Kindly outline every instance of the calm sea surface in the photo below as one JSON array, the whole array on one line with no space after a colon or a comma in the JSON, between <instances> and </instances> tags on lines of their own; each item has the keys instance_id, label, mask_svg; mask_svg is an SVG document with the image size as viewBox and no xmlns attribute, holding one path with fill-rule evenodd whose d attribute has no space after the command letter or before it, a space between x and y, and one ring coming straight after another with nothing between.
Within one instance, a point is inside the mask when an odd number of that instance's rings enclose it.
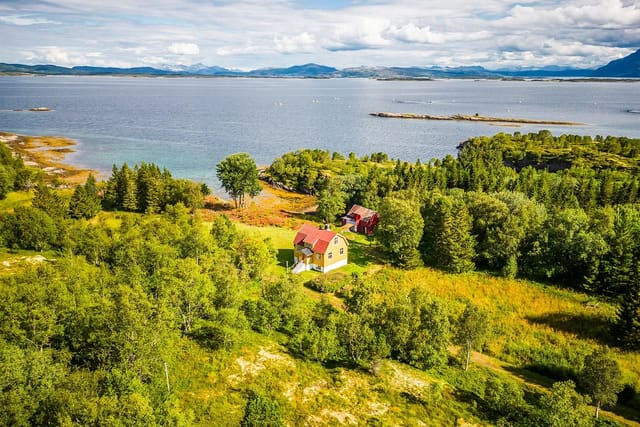
<instances>
[{"instance_id":1,"label":"calm sea surface","mask_svg":"<svg viewBox=\"0 0 640 427\"><path fill-rule=\"evenodd\" d=\"M80 145L68 161L109 173L113 163L154 162L171 170L175 176L201 180L216 186L215 165L229 153L249 152L258 164L267 164L283 153L301 148L318 148L361 155L382 151L393 157L412 161L439 158L456 152L456 145L470 136L494 134L498 132L535 132L546 127L555 134L608 135L640 137L640 83L474 81L470 80L414 81L380 81L361 79L312 80L288 79L128 78L120 77L0 77L0 130L33 135L63 135L77 140ZM438 115L465 114L583 122L583 127L541 126L501 127L479 123L387 119L372 117L368 113L380 111L424 113ZM53 108L51 112L12 111L40 106Z\"/></svg>"}]
</instances>

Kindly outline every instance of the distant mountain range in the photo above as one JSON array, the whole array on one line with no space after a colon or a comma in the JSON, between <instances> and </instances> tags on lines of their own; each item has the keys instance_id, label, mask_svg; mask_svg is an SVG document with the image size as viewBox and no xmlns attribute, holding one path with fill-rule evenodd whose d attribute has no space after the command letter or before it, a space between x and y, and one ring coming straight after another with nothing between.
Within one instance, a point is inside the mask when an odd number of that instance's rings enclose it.
<instances>
[{"instance_id":1,"label":"distant mountain range","mask_svg":"<svg viewBox=\"0 0 640 427\"><path fill-rule=\"evenodd\" d=\"M265 68L248 71L234 70L221 67L198 64L190 66L173 65L156 68L148 67L125 68L78 66L70 68L53 65L29 65L0 63L0 73L7 74L70 75L133 75L156 76L203 76L236 77L345 78L412 79L457 78L621 78L640 78L640 50L628 56L611 62L603 67L595 69L581 69L552 66L539 69L507 69L489 70L479 66L463 67L359 67L339 69L313 63L285 68Z\"/></svg>"}]
</instances>

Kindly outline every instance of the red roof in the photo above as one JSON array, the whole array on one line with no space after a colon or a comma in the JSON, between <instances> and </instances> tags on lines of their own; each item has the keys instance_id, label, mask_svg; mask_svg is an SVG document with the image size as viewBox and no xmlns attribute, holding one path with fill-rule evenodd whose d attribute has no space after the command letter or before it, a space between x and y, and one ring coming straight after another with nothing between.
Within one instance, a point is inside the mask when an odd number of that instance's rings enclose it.
<instances>
[{"instance_id":1,"label":"red roof","mask_svg":"<svg viewBox=\"0 0 640 427\"><path fill-rule=\"evenodd\" d=\"M333 238L337 237L337 233L327 230L320 229L309 224L304 224L300 230L299 230L294 239L294 245L298 245L309 244L314 252L323 254L326 252L327 248Z\"/></svg>"},{"instance_id":2,"label":"red roof","mask_svg":"<svg viewBox=\"0 0 640 427\"><path fill-rule=\"evenodd\" d=\"M347 214L347 216L353 216L357 215L363 220L368 218L371 217L377 213L377 212L367 208L361 206L356 204L354 204L351 208Z\"/></svg>"}]
</instances>

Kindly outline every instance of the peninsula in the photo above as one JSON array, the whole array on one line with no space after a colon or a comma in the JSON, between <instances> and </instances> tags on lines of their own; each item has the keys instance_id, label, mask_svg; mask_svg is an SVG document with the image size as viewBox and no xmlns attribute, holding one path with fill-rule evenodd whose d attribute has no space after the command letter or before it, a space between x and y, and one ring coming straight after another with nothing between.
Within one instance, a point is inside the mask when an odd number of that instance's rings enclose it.
<instances>
[{"instance_id":1,"label":"peninsula","mask_svg":"<svg viewBox=\"0 0 640 427\"><path fill-rule=\"evenodd\" d=\"M451 121L467 121L480 122L503 123L531 124L550 125L577 126L584 125L584 123L564 121L544 120L538 120L522 118L504 118L476 115L466 115L456 114L447 116L409 113L374 112L370 116L388 118L413 119Z\"/></svg>"}]
</instances>

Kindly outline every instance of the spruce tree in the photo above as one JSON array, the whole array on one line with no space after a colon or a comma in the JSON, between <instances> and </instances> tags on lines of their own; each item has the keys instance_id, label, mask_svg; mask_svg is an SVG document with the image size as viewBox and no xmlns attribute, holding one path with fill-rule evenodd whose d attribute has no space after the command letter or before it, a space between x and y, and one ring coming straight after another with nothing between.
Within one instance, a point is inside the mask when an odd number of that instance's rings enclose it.
<instances>
[{"instance_id":1,"label":"spruce tree","mask_svg":"<svg viewBox=\"0 0 640 427\"><path fill-rule=\"evenodd\" d=\"M424 224L424 231L421 246L423 256L427 264L450 272L459 273L473 270L475 266L473 260L475 253L475 240L471 234L472 226L472 220L462 198L434 193L426 202L423 210Z\"/></svg>"},{"instance_id":2,"label":"spruce tree","mask_svg":"<svg viewBox=\"0 0 640 427\"><path fill-rule=\"evenodd\" d=\"M619 343L623 348L634 351L640 350L640 284L637 280L629 284L619 298L620 304L617 314L617 321L613 329L614 336L618 339Z\"/></svg>"},{"instance_id":3,"label":"spruce tree","mask_svg":"<svg viewBox=\"0 0 640 427\"><path fill-rule=\"evenodd\" d=\"M112 167L112 173L106 184L102 200L103 208L111 210L122 208L119 205L118 195L120 194L119 183L120 185L120 173L118 167L114 164Z\"/></svg>"},{"instance_id":4,"label":"spruce tree","mask_svg":"<svg viewBox=\"0 0 640 427\"><path fill-rule=\"evenodd\" d=\"M121 208L126 211L133 212L138 211L136 178L136 172L130 169L126 163L122 167L120 173L118 191L119 189L118 199L121 200Z\"/></svg>"}]
</instances>

